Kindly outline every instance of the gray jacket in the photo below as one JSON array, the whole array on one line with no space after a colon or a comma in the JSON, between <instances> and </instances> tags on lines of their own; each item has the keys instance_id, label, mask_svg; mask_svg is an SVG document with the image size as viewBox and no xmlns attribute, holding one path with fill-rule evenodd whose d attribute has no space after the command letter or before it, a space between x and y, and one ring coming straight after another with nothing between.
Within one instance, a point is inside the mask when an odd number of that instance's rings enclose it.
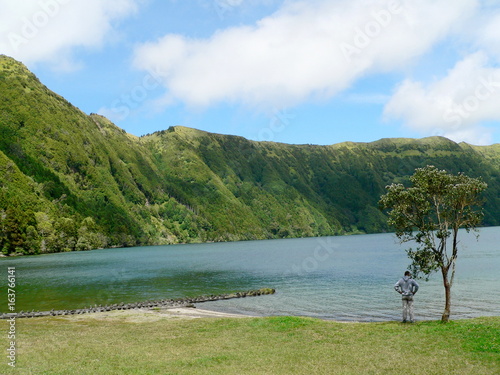
<instances>
[{"instance_id":1,"label":"gray jacket","mask_svg":"<svg viewBox=\"0 0 500 375\"><path fill-rule=\"evenodd\" d=\"M409 276L405 276L399 280L394 286L395 290L398 292L402 292L403 299L405 297L410 297L412 296L418 291L419 287L418 283L410 277Z\"/></svg>"}]
</instances>

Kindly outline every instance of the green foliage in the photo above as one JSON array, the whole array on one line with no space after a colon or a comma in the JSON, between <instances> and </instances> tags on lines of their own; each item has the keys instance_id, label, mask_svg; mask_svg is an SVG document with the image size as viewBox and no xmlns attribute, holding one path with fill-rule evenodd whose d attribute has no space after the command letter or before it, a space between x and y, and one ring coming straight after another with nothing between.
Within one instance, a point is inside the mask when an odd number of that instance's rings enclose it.
<instances>
[{"instance_id":1,"label":"green foliage","mask_svg":"<svg viewBox=\"0 0 500 375\"><path fill-rule=\"evenodd\" d=\"M406 187L401 184L393 184L387 187L388 192L380 198L380 204L383 209L389 209L389 224L395 228L396 234L401 242L415 241L418 246L416 250L410 249L406 252L412 261L411 267L415 275L421 273L427 276L431 273L438 270L442 272L446 298L445 311L443 315L444 322L448 319L450 312L450 289L453 283L456 261L458 254L458 230L463 227L468 232L475 229L481 222L483 215L481 207L482 203L481 194L488 186L479 178L471 178L462 173L456 175L450 174L433 166L427 166L423 168L417 168L414 174L410 177L411 187Z\"/></svg>"},{"instance_id":2,"label":"green foliage","mask_svg":"<svg viewBox=\"0 0 500 375\"><path fill-rule=\"evenodd\" d=\"M18 252L28 254L103 247L314 236L388 231L386 216L377 209L377 201L388 182L406 182L415 168L430 164L456 172L462 171L473 177L482 175L490 187L485 194L485 225L500 225L500 204L499 153L495 147L474 147L435 137L422 140L383 140L369 144L345 143L333 146L287 145L268 142L253 142L240 137L212 134L179 126L139 138L126 133L102 116L92 114L88 116L41 84L23 65L5 56L0 56L0 210L5 217L0 224L0 249L7 254ZM91 218L94 222L90 229L86 218Z\"/></svg>"},{"instance_id":3,"label":"green foliage","mask_svg":"<svg viewBox=\"0 0 500 375\"><path fill-rule=\"evenodd\" d=\"M388 223L395 228L396 234L402 242L415 241L419 246L416 251L411 249L408 253L413 262L412 266L417 273L421 272L426 275L442 267L449 266L454 258L453 254L457 251L455 242L452 243L452 255L448 255L448 239L455 239L459 228L464 228L468 231L477 227L480 223L483 216L482 211L479 207L482 203L480 196L487 186L481 179L469 177L463 174L453 175L432 166L422 168L418 168L410 179L412 186L407 188L401 184L393 184L387 187L388 192L380 198L380 203L383 209L390 209Z\"/></svg>"}]
</instances>

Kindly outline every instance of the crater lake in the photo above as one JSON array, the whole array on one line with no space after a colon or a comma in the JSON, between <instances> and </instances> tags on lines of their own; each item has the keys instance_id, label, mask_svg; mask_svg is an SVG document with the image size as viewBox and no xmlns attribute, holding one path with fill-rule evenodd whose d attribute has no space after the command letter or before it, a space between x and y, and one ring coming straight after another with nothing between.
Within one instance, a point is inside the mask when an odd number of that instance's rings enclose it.
<instances>
[{"instance_id":1,"label":"crater lake","mask_svg":"<svg viewBox=\"0 0 500 375\"><path fill-rule=\"evenodd\" d=\"M401 313L401 298L392 287L408 267L409 261L404 250L414 244L400 244L394 234L367 235L176 245L109 249L0 259L0 271L6 287L8 267L16 267L16 311L75 309L87 306L146 301L242 291L267 287L277 289L273 295L200 303L198 308L257 316L294 315L346 321L378 321L399 320ZM473 233L460 232L459 252L455 282L452 288L452 319L500 315L500 293L498 277L500 273L500 227L480 228L477 242ZM417 320L439 320L444 307L444 292L440 272L432 275L429 281L419 280L420 289L415 298L415 315ZM6 299L0 307L0 312L8 312Z\"/></svg>"}]
</instances>

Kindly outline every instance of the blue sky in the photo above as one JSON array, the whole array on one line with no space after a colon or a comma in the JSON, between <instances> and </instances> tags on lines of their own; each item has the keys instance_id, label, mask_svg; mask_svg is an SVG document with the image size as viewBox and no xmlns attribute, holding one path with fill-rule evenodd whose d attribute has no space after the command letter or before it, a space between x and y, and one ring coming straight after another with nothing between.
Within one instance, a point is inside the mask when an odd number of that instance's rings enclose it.
<instances>
[{"instance_id":1,"label":"blue sky","mask_svg":"<svg viewBox=\"0 0 500 375\"><path fill-rule=\"evenodd\" d=\"M0 0L0 52L22 61L52 90L63 96L86 113L101 113L128 132L138 136L178 125L219 133L239 135L253 140L305 144L331 144L347 141L368 142L387 137L422 137L438 135L475 144L500 143L500 5L488 0L183 0Z\"/></svg>"}]
</instances>

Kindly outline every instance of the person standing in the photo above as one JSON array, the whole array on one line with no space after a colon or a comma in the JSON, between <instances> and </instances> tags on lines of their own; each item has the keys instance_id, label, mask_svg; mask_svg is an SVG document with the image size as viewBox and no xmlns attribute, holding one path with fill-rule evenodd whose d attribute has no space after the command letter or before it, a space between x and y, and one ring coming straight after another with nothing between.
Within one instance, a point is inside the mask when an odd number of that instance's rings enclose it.
<instances>
[{"instance_id":1,"label":"person standing","mask_svg":"<svg viewBox=\"0 0 500 375\"><path fill-rule=\"evenodd\" d=\"M395 290L402 295L403 313L403 323L406 323L408 318L411 323L415 322L414 321L413 296L418 292L419 286L417 282L411 278L411 274L409 271L405 271L403 279L402 277L394 286Z\"/></svg>"}]
</instances>

